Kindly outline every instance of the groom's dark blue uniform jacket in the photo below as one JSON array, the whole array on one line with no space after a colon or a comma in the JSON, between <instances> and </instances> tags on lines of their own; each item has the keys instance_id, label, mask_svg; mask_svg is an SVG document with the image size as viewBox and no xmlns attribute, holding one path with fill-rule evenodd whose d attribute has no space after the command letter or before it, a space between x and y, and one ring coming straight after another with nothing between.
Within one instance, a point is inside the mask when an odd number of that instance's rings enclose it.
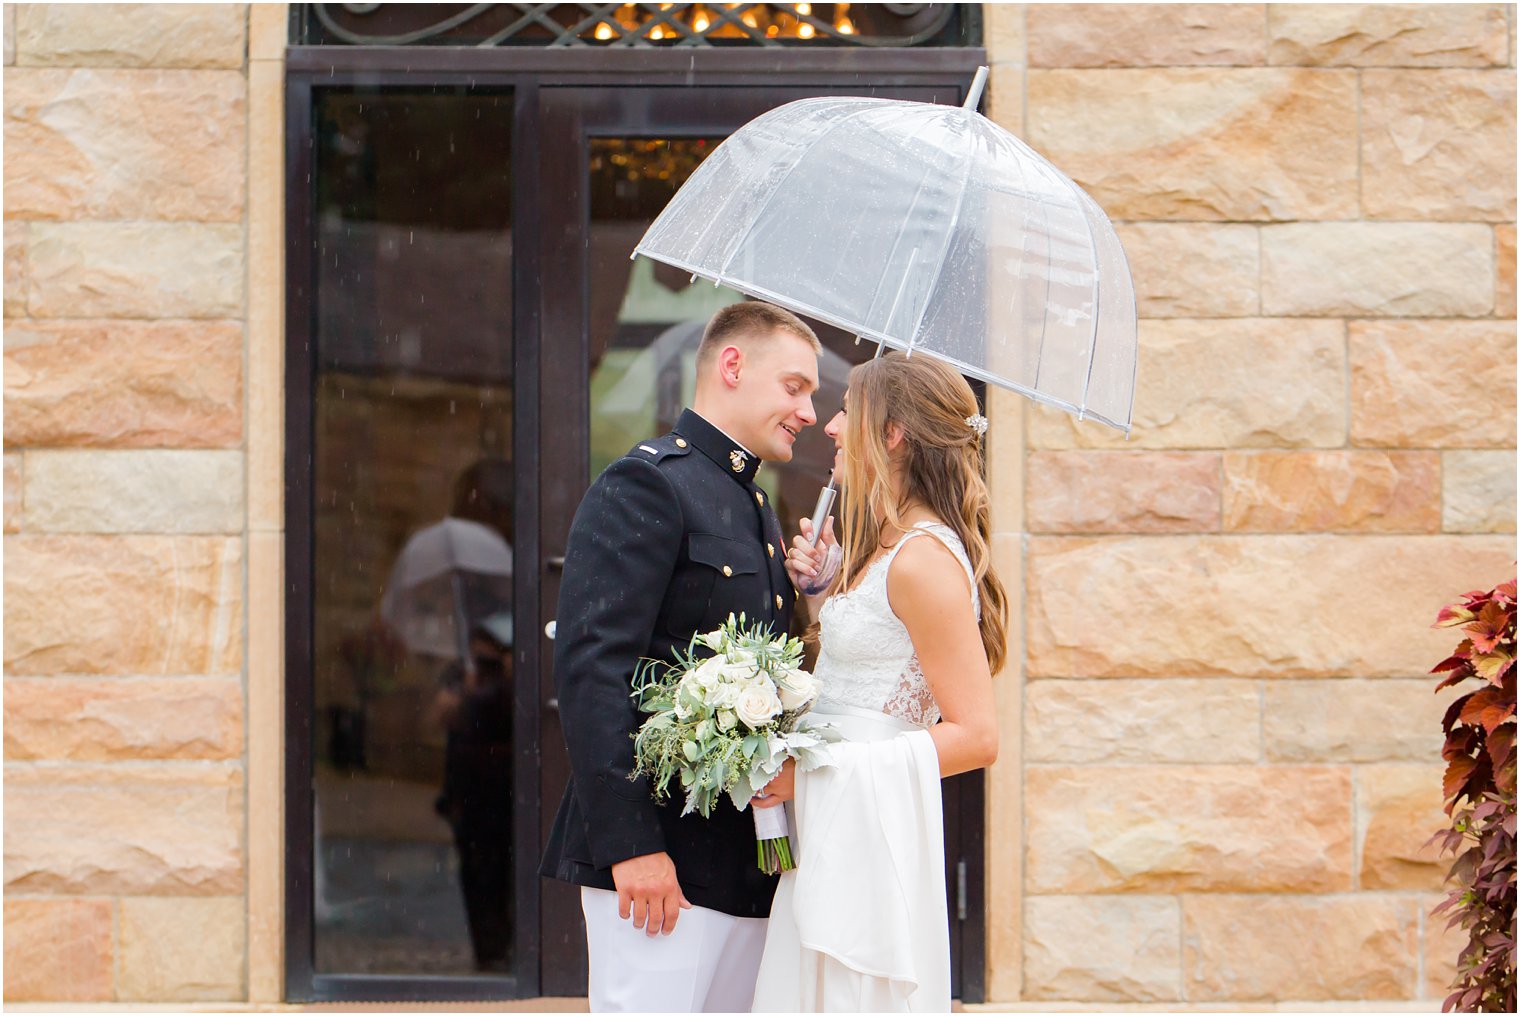
<instances>
[{"instance_id":1,"label":"groom's dark blue uniform jacket","mask_svg":"<svg viewBox=\"0 0 1520 1016\"><path fill-rule=\"evenodd\" d=\"M632 857L663 851L672 857L684 895L694 904L740 917L768 916L776 879L757 870L753 818L722 796L709 818L680 815L685 796L676 785L668 803L655 805L647 778L628 779L633 766L633 734L643 719L630 695L632 675L642 658L673 660L673 649L686 649L693 634L717 629L733 612L786 633L795 597L785 569L783 535L768 497L754 482L759 462L704 419L688 409L668 435L638 445L604 471L585 496L571 526L558 605L554 671L572 775L552 830L539 873L581 885L613 890L612 864Z\"/></svg>"}]
</instances>

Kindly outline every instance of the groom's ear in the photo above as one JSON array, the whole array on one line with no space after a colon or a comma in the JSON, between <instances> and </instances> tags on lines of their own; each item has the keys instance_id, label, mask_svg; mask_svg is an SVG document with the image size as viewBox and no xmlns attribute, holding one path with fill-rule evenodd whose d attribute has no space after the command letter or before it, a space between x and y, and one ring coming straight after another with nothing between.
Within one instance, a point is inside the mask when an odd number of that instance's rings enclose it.
<instances>
[{"instance_id":1,"label":"groom's ear","mask_svg":"<svg viewBox=\"0 0 1520 1016\"><path fill-rule=\"evenodd\" d=\"M732 389L738 385L744 364L744 358L742 350L736 345L730 344L722 348L717 355L717 368L725 387Z\"/></svg>"}]
</instances>

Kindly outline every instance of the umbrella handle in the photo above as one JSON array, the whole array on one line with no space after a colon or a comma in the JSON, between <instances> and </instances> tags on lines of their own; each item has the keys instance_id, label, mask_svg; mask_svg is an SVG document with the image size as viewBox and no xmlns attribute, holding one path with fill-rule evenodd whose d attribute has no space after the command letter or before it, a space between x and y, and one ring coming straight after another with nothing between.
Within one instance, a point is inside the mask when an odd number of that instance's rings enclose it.
<instances>
[{"instance_id":1,"label":"umbrella handle","mask_svg":"<svg viewBox=\"0 0 1520 1016\"><path fill-rule=\"evenodd\" d=\"M457 569L451 575L451 585L456 627L456 637L462 665L467 675L473 677L476 669L469 642L468 620L462 579Z\"/></svg>"},{"instance_id":2,"label":"umbrella handle","mask_svg":"<svg viewBox=\"0 0 1520 1016\"><path fill-rule=\"evenodd\" d=\"M830 483L821 490L811 518L813 531L809 539L809 546L816 546L821 538L825 522L832 507L836 496L836 490L832 478Z\"/></svg>"}]
</instances>

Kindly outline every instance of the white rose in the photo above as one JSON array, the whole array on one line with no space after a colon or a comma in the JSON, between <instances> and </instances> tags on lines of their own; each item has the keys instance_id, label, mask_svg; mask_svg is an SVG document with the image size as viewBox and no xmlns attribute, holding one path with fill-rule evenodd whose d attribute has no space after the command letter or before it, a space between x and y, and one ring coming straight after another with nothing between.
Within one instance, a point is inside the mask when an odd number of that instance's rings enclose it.
<instances>
[{"instance_id":1,"label":"white rose","mask_svg":"<svg viewBox=\"0 0 1520 1016\"><path fill-rule=\"evenodd\" d=\"M729 662L722 669L722 680L730 684L740 686L744 686L754 681L758 672L757 664L750 662Z\"/></svg>"},{"instance_id":2,"label":"white rose","mask_svg":"<svg viewBox=\"0 0 1520 1016\"><path fill-rule=\"evenodd\" d=\"M721 628L697 637L697 642L706 646L715 651L721 651L724 645L725 633Z\"/></svg>"},{"instance_id":3,"label":"white rose","mask_svg":"<svg viewBox=\"0 0 1520 1016\"><path fill-rule=\"evenodd\" d=\"M719 710L717 714L717 726L720 731L726 733L734 728L737 724L738 720L735 712L731 709L724 708Z\"/></svg>"},{"instance_id":4,"label":"white rose","mask_svg":"<svg viewBox=\"0 0 1520 1016\"><path fill-rule=\"evenodd\" d=\"M681 685L692 697L706 705L710 704L710 699L714 689L720 687L724 679L722 657L713 657L704 661L696 668L688 673L682 678Z\"/></svg>"},{"instance_id":5,"label":"white rose","mask_svg":"<svg viewBox=\"0 0 1520 1016\"><path fill-rule=\"evenodd\" d=\"M716 709L732 709L735 704L744 685L730 680L718 685L709 692L706 700L708 705Z\"/></svg>"},{"instance_id":6,"label":"white rose","mask_svg":"<svg viewBox=\"0 0 1520 1016\"><path fill-rule=\"evenodd\" d=\"M776 681L782 706L790 712L806 707L816 699L819 691L816 680L808 671L795 669L779 674Z\"/></svg>"},{"instance_id":7,"label":"white rose","mask_svg":"<svg viewBox=\"0 0 1520 1016\"><path fill-rule=\"evenodd\" d=\"M743 687L735 704L734 709L739 719L747 726L752 729L760 727L781 713L782 705L771 682L766 679L759 679Z\"/></svg>"}]
</instances>

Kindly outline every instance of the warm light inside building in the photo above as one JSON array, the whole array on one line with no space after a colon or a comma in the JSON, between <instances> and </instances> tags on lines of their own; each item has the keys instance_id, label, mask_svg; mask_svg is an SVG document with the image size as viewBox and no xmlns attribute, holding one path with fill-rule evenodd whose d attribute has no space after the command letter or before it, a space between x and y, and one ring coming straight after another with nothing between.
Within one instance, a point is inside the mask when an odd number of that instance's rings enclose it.
<instances>
[{"instance_id":1,"label":"warm light inside building","mask_svg":"<svg viewBox=\"0 0 1520 1016\"><path fill-rule=\"evenodd\" d=\"M589 33L596 41L609 42L630 36L664 42L687 40L699 35L712 40L746 41L759 36L769 40L825 41L859 34L860 30L850 16L851 4L729 4L624 3L617 6L615 15L594 24Z\"/></svg>"}]
</instances>

